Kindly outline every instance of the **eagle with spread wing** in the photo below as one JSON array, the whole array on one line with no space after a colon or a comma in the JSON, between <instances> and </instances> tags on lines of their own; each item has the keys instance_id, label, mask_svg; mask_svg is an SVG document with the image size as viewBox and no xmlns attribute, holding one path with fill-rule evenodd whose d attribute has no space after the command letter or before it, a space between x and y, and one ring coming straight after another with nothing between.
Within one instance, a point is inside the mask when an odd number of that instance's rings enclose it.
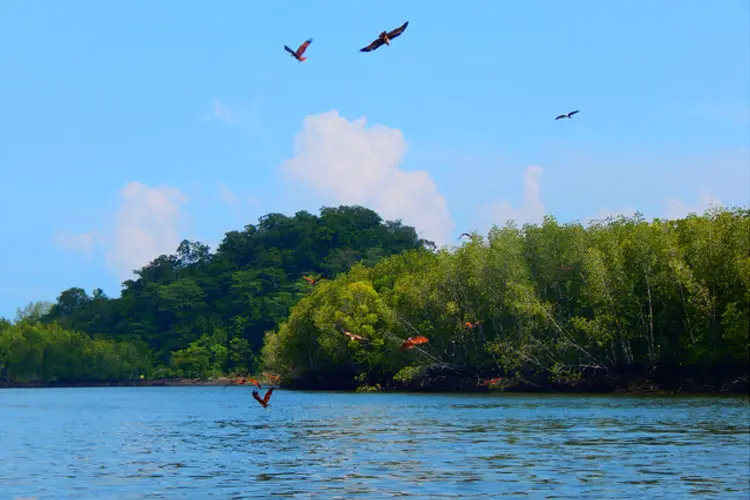
<instances>
[{"instance_id":1,"label":"eagle with spread wing","mask_svg":"<svg viewBox=\"0 0 750 500\"><path fill-rule=\"evenodd\" d=\"M256 389L252 391L252 396L263 408L267 407L271 396L275 388L270 387L263 397L262 399L259 393Z\"/></svg>"},{"instance_id":2,"label":"eagle with spread wing","mask_svg":"<svg viewBox=\"0 0 750 500\"><path fill-rule=\"evenodd\" d=\"M414 337L410 337L405 341L401 344L400 349L403 353L403 351L411 349L417 345L425 344L429 342L429 339L423 336L419 335Z\"/></svg>"},{"instance_id":3,"label":"eagle with spread wing","mask_svg":"<svg viewBox=\"0 0 750 500\"><path fill-rule=\"evenodd\" d=\"M290 48L286 45L284 45L284 49L291 54L291 56L298 60L300 62L304 62L307 58L303 56L304 53L313 40L312 38L309 38L299 46L297 50L295 51Z\"/></svg>"},{"instance_id":4,"label":"eagle with spread wing","mask_svg":"<svg viewBox=\"0 0 750 500\"><path fill-rule=\"evenodd\" d=\"M384 31L380 33L377 39L364 48L360 49L361 52L369 52L377 49L384 44L390 46L391 41L402 34L410 22L408 21L399 27L389 32Z\"/></svg>"},{"instance_id":5,"label":"eagle with spread wing","mask_svg":"<svg viewBox=\"0 0 750 500\"><path fill-rule=\"evenodd\" d=\"M561 118L566 118L571 119L573 115L574 115L580 112L579 110L574 110L576 111L572 111L565 114L558 115L555 119L556 120L563 119Z\"/></svg>"}]
</instances>

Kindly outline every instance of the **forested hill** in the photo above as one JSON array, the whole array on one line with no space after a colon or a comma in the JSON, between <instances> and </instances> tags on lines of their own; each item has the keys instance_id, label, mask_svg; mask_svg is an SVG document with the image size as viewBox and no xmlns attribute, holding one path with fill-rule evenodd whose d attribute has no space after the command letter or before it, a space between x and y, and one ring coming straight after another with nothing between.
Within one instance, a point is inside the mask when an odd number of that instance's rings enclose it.
<instances>
[{"instance_id":1,"label":"forested hill","mask_svg":"<svg viewBox=\"0 0 750 500\"><path fill-rule=\"evenodd\" d=\"M48 312L31 306L14 325L0 320L0 376L7 383L30 380L53 381L120 380L140 377L202 377L272 371L286 387L361 389L391 388L464 389L492 386L528 390L607 390L632 387L663 387L693 390L747 390L750 359L750 209L714 209L678 220L644 220L641 216L612 218L585 226L577 223L562 224L548 216L541 225L495 227L484 237L475 233L457 248L436 251L433 244L418 239L415 229L383 220L375 213L360 207L324 208L318 217L302 211L291 218L271 213L243 231L228 232L215 253L199 243L182 242L175 255L163 255L136 273L139 278L125 282L121 298L109 299L96 289L91 297L78 287L64 291ZM427 342L404 348L406 339L423 335ZM302 277L326 279L311 284Z\"/></svg>"},{"instance_id":2,"label":"forested hill","mask_svg":"<svg viewBox=\"0 0 750 500\"><path fill-rule=\"evenodd\" d=\"M370 266L393 254L409 250L435 248L433 243L419 239L414 228L382 219L377 213L359 206L342 206L337 208L322 208L319 216L302 211L290 217L275 213L261 217L257 225L248 225L241 231L228 232L214 254L202 243L183 241L174 255L162 255L135 273L138 278L124 282L120 298L108 298L97 288L90 296L82 288L71 288L62 292L49 312L41 317L41 323L54 323L66 330L94 335L99 339L122 341L119 345L127 345L132 375L151 371L150 376L182 376L193 377L231 373L244 373L255 370L265 331L271 329L288 314L290 307L313 288L302 276L331 279L357 262ZM34 359L2 359L2 343L0 339L0 367L18 361L11 372L31 378L60 378L58 371L53 375L42 366L34 366ZM41 344L46 330L39 324L33 336ZM147 364L138 354L151 353ZM105 375L92 372L84 377L98 378ZM148 369L150 361L157 368L154 372ZM84 355L78 352L70 354L69 358ZM76 377L82 376L80 369L74 371ZM80 363L91 364L81 358Z\"/></svg>"}]
</instances>

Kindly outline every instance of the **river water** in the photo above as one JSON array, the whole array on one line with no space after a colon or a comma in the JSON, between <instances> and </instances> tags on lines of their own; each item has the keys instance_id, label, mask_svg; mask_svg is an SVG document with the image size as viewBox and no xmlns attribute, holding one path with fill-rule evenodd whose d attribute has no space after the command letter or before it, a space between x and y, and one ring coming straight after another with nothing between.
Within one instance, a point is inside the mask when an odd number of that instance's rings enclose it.
<instances>
[{"instance_id":1,"label":"river water","mask_svg":"<svg viewBox=\"0 0 750 500\"><path fill-rule=\"evenodd\" d=\"M366 394L275 391L266 410L251 399L249 387L140 387L0 390L0 499L187 499L300 498L524 498L628 499L750 498L750 404L747 397L677 397L424 394Z\"/></svg>"}]
</instances>

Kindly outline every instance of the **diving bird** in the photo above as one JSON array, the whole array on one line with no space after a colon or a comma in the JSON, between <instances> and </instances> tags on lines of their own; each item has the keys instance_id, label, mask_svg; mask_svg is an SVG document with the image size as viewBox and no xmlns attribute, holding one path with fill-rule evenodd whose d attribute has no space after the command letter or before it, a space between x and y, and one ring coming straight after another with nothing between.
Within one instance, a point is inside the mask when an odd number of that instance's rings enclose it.
<instances>
[{"instance_id":1,"label":"diving bird","mask_svg":"<svg viewBox=\"0 0 750 500\"><path fill-rule=\"evenodd\" d=\"M395 38L401 35L409 24L408 21L399 27L389 32L384 31L379 34L378 38L368 45L360 50L362 52L369 52L375 50L385 44L390 46L390 42Z\"/></svg>"},{"instance_id":2,"label":"diving bird","mask_svg":"<svg viewBox=\"0 0 750 500\"><path fill-rule=\"evenodd\" d=\"M304 62L307 58L303 56L304 53L309 45L312 43L313 39L309 38L299 46L295 52L286 45L284 45L284 49L291 54L291 56L298 60L300 62Z\"/></svg>"},{"instance_id":3,"label":"diving bird","mask_svg":"<svg viewBox=\"0 0 750 500\"><path fill-rule=\"evenodd\" d=\"M566 118L571 119L573 115L574 115L580 112L579 110L574 110L576 111L572 111L565 114L558 115L555 119L556 120L563 119L561 118Z\"/></svg>"},{"instance_id":4,"label":"diving bird","mask_svg":"<svg viewBox=\"0 0 750 500\"><path fill-rule=\"evenodd\" d=\"M252 390L252 397L264 408L266 408L274 389L273 387L270 387L261 400L258 390Z\"/></svg>"}]
</instances>

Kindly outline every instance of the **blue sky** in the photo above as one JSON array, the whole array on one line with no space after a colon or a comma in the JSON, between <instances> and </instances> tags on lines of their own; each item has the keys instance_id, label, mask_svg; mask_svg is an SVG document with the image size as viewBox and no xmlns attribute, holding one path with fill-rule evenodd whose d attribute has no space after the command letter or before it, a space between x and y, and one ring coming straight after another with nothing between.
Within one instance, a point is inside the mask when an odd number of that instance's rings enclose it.
<instances>
[{"instance_id":1,"label":"blue sky","mask_svg":"<svg viewBox=\"0 0 750 500\"><path fill-rule=\"evenodd\" d=\"M714 203L748 206L750 194L750 13L745 0L679 0L612 2L578 1L366 2L175 2L82 0L37 4L10 0L0 3L0 89L4 111L0 126L2 245L0 252L0 316L11 317L31 300L54 300L66 287L101 288L116 297L129 269L174 248L183 237L216 245L227 230L240 229L267 212L292 213L340 203L359 203L415 226L440 242L451 244L462 230L484 230L509 218L532 223L548 212L565 221L638 210L651 217L678 216ZM410 21L404 36L370 54L357 51L381 32ZM284 44L295 47L309 36L315 39L301 65L282 50ZM580 108L573 120L553 121L556 114Z\"/></svg>"}]
</instances>

